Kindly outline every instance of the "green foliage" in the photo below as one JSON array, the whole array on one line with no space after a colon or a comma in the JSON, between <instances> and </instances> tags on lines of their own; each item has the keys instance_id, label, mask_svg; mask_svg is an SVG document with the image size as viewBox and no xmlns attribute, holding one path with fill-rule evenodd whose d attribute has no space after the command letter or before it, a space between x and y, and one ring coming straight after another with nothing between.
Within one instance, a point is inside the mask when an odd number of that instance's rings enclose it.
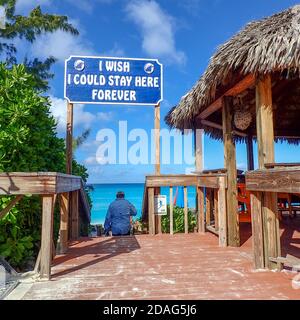
<instances>
[{"instance_id":1,"label":"green foliage","mask_svg":"<svg viewBox=\"0 0 300 320\"><path fill-rule=\"evenodd\" d=\"M17 48L12 41L17 38L26 40L31 43L35 41L38 36L43 33L51 33L55 31L60 30L70 33L74 35L78 35L78 30L73 25L68 22L68 18L65 16L42 13L40 6L38 6L31 11L27 16L15 15L15 8L17 0L0 0L0 6L5 6L5 23L2 29L0 27L0 53L6 55L6 61L9 65L16 64L17 60L16 56L17 52ZM25 59L24 64L30 73L34 74L36 81L36 86L42 89L48 89L48 84L47 80L52 78L54 76L50 71L51 66L55 61L55 57L50 57L44 61L41 61L36 58L32 60Z\"/></svg>"},{"instance_id":2,"label":"green foliage","mask_svg":"<svg viewBox=\"0 0 300 320\"><path fill-rule=\"evenodd\" d=\"M9 70L3 62L0 66L0 172L28 171L42 171L65 172L65 141L56 137L56 122L49 110L50 102L48 98L42 96L36 86L36 80L34 76L27 73L24 65L15 65ZM25 196L0 222L0 255L4 256L14 267L23 268L37 254L40 240L41 212L41 204L38 196ZM88 176L86 168L73 160L74 174L82 176L86 182ZM59 215L56 209L54 228L54 233L57 237L59 224ZM12 197L0 197L0 208L4 208ZM11 188L15 187L12 182Z\"/></svg>"},{"instance_id":3,"label":"green foliage","mask_svg":"<svg viewBox=\"0 0 300 320\"><path fill-rule=\"evenodd\" d=\"M184 208L174 207L173 212L173 216L174 220L173 221L174 233L182 233L185 231L184 228ZM168 205L168 214L164 216L162 216L162 230L165 234L170 232L170 209ZM189 232L194 232L194 228L195 228L197 224L195 215L189 208L188 213L188 220Z\"/></svg>"}]
</instances>

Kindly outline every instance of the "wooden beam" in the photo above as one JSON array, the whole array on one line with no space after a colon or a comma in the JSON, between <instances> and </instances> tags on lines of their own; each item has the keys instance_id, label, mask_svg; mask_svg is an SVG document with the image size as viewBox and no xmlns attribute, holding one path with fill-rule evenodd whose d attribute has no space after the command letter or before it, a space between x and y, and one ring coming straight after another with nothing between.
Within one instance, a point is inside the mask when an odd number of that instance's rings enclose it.
<instances>
[{"instance_id":1,"label":"wooden beam","mask_svg":"<svg viewBox=\"0 0 300 320\"><path fill-rule=\"evenodd\" d=\"M252 191L272 192L283 193L300 193L300 167L288 168L265 169L263 170L258 170L246 173L246 186L247 190Z\"/></svg>"},{"instance_id":2,"label":"wooden beam","mask_svg":"<svg viewBox=\"0 0 300 320\"><path fill-rule=\"evenodd\" d=\"M203 130L195 129L194 132L194 139L195 157L195 169L198 173L199 172L203 171L204 166L203 149Z\"/></svg>"},{"instance_id":3,"label":"wooden beam","mask_svg":"<svg viewBox=\"0 0 300 320\"><path fill-rule=\"evenodd\" d=\"M154 206L154 188L148 188L148 222L149 234L151 235L155 235L155 223Z\"/></svg>"},{"instance_id":4,"label":"wooden beam","mask_svg":"<svg viewBox=\"0 0 300 320\"><path fill-rule=\"evenodd\" d=\"M222 130L223 129L222 125L215 123L211 121L205 120L201 120L201 124L207 126L208 126L213 128ZM234 134L244 138L247 137L247 134L237 130L233 130L233 132Z\"/></svg>"},{"instance_id":5,"label":"wooden beam","mask_svg":"<svg viewBox=\"0 0 300 320\"><path fill-rule=\"evenodd\" d=\"M185 230L185 234L188 234L189 232L188 215L188 201L187 188L185 185L184 190L184 222Z\"/></svg>"},{"instance_id":6,"label":"wooden beam","mask_svg":"<svg viewBox=\"0 0 300 320\"><path fill-rule=\"evenodd\" d=\"M155 106L154 115L154 120L155 138L155 173L156 175L160 175L160 104L159 104Z\"/></svg>"},{"instance_id":7,"label":"wooden beam","mask_svg":"<svg viewBox=\"0 0 300 320\"><path fill-rule=\"evenodd\" d=\"M205 216L206 227L211 225L211 208L212 204L211 199L211 190L213 189L207 188L206 189L206 218Z\"/></svg>"},{"instance_id":8,"label":"wooden beam","mask_svg":"<svg viewBox=\"0 0 300 320\"><path fill-rule=\"evenodd\" d=\"M159 175L157 176L147 176L146 179L146 183L147 187L160 187L179 186L196 186L197 184L197 176L195 175Z\"/></svg>"},{"instance_id":9,"label":"wooden beam","mask_svg":"<svg viewBox=\"0 0 300 320\"><path fill-rule=\"evenodd\" d=\"M285 168L300 167L300 163L265 163L265 168L269 169L272 168Z\"/></svg>"},{"instance_id":10,"label":"wooden beam","mask_svg":"<svg viewBox=\"0 0 300 320\"><path fill-rule=\"evenodd\" d=\"M237 178L236 155L236 150L232 132L233 114L233 102L231 97L225 97L224 100L222 113L223 127L224 153L224 163L227 170L228 179L227 184L227 214L228 236L228 245L231 246L236 247L240 246L239 224L238 213L237 188Z\"/></svg>"},{"instance_id":11,"label":"wooden beam","mask_svg":"<svg viewBox=\"0 0 300 320\"><path fill-rule=\"evenodd\" d=\"M73 104L68 102L67 103L67 119L66 138L66 173L71 175L72 171L73 149Z\"/></svg>"},{"instance_id":12,"label":"wooden beam","mask_svg":"<svg viewBox=\"0 0 300 320\"><path fill-rule=\"evenodd\" d=\"M202 187L198 187L197 190L198 211L198 232L201 233L205 233L205 220L204 201L204 191Z\"/></svg>"},{"instance_id":13,"label":"wooden beam","mask_svg":"<svg viewBox=\"0 0 300 320\"><path fill-rule=\"evenodd\" d=\"M58 250L59 253L62 254L66 253L66 252L68 248L68 231L69 211L69 194L67 193L64 193L60 194L60 229L59 233Z\"/></svg>"},{"instance_id":14,"label":"wooden beam","mask_svg":"<svg viewBox=\"0 0 300 320\"><path fill-rule=\"evenodd\" d=\"M52 252L53 232L53 226L54 204L54 195L42 195L42 224L41 247L41 255L40 274L41 278L45 278L50 281L51 273Z\"/></svg>"},{"instance_id":15,"label":"wooden beam","mask_svg":"<svg viewBox=\"0 0 300 320\"><path fill-rule=\"evenodd\" d=\"M274 150L274 133L273 116L272 93L272 85L271 76L269 75L259 79L256 86L256 111L257 117L256 121L257 133L258 155L259 168L264 169L266 163L271 163L275 161ZM278 221L277 195L272 192L264 192L262 196L263 235L264 251L263 250L265 266L271 269L277 269L277 264L269 260L270 257L275 258L279 256L281 251L280 247Z\"/></svg>"},{"instance_id":16,"label":"wooden beam","mask_svg":"<svg viewBox=\"0 0 300 320\"><path fill-rule=\"evenodd\" d=\"M255 84L255 76L251 74L250 74L240 81L233 87L226 92L225 94L220 97L207 107L204 111L200 113L198 117L201 119L205 119L213 113L222 108L223 104L223 98L229 96L235 96L241 93Z\"/></svg>"},{"instance_id":17,"label":"wooden beam","mask_svg":"<svg viewBox=\"0 0 300 320\"><path fill-rule=\"evenodd\" d=\"M248 135L246 141L247 159L247 170L249 171L254 170L254 163L253 146L253 137L252 135Z\"/></svg>"},{"instance_id":18,"label":"wooden beam","mask_svg":"<svg viewBox=\"0 0 300 320\"><path fill-rule=\"evenodd\" d=\"M0 219L1 219L16 205L23 197L23 195L17 195L14 199L13 198L5 208L1 210L0 215Z\"/></svg>"},{"instance_id":19,"label":"wooden beam","mask_svg":"<svg viewBox=\"0 0 300 320\"><path fill-rule=\"evenodd\" d=\"M252 242L254 257L254 267L257 269L265 269L264 252L263 222L262 205L262 192L252 192L251 195L251 210L252 232Z\"/></svg>"},{"instance_id":20,"label":"wooden beam","mask_svg":"<svg viewBox=\"0 0 300 320\"><path fill-rule=\"evenodd\" d=\"M170 187L170 234L172 235L174 234L173 219L174 219L173 214L173 187Z\"/></svg>"},{"instance_id":21,"label":"wooden beam","mask_svg":"<svg viewBox=\"0 0 300 320\"><path fill-rule=\"evenodd\" d=\"M70 198L71 206L70 204L71 214L70 212L71 220L71 239L74 240L78 240L79 236L79 226L80 228L79 221L79 202L78 191L74 191L70 193Z\"/></svg>"},{"instance_id":22,"label":"wooden beam","mask_svg":"<svg viewBox=\"0 0 300 320\"><path fill-rule=\"evenodd\" d=\"M257 117L256 121L257 131L258 158L259 166L260 170L264 168L264 164L267 163L274 162L275 158L274 153L274 135L273 116L272 95L271 80L271 76L269 75L262 79L259 79L256 88L256 111Z\"/></svg>"},{"instance_id":23,"label":"wooden beam","mask_svg":"<svg viewBox=\"0 0 300 320\"><path fill-rule=\"evenodd\" d=\"M227 235L227 218L226 197L226 189L225 178L220 176L219 180L218 199L218 218L219 226L218 230L219 234L219 246L222 247L226 247L228 242Z\"/></svg>"},{"instance_id":24,"label":"wooden beam","mask_svg":"<svg viewBox=\"0 0 300 320\"><path fill-rule=\"evenodd\" d=\"M262 210L263 214L263 223L264 245L264 252L265 266L271 269L278 269L278 264L270 260L270 258L276 258L281 255L280 241L278 212L277 201L277 193L265 192L263 195L262 200L263 206Z\"/></svg>"},{"instance_id":25,"label":"wooden beam","mask_svg":"<svg viewBox=\"0 0 300 320\"><path fill-rule=\"evenodd\" d=\"M54 172L11 172L7 173L0 173L0 195L14 195L37 194L54 194L76 190L79 190L81 187L81 177L68 175Z\"/></svg>"},{"instance_id":26,"label":"wooden beam","mask_svg":"<svg viewBox=\"0 0 300 320\"><path fill-rule=\"evenodd\" d=\"M162 224L161 226L162 222L161 215L159 215L155 214L155 223L156 225L155 229L157 230L157 234L162 234ZM160 194L160 187L156 187L155 189L154 187L154 195L157 196Z\"/></svg>"},{"instance_id":27,"label":"wooden beam","mask_svg":"<svg viewBox=\"0 0 300 320\"><path fill-rule=\"evenodd\" d=\"M208 231L218 236L219 236L219 231L216 230L214 226L210 225L207 225L206 228Z\"/></svg>"},{"instance_id":28,"label":"wooden beam","mask_svg":"<svg viewBox=\"0 0 300 320\"><path fill-rule=\"evenodd\" d=\"M154 128L155 130L154 135L155 141L155 175L160 175L161 171L160 162L160 104L159 104L155 106L154 113ZM156 229L159 235L160 234L162 233L161 219L161 215L155 215L155 219ZM154 191L155 195L159 195L160 191L160 186L154 189Z\"/></svg>"},{"instance_id":29,"label":"wooden beam","mask_svg":"<svg viewBox=\"0 0 300 320\"><path fill-rule=\"evenodd\" d=\"M218 191L217 189L213 189L213 194L214 204L213 208L214 206L214 212L213 210L214 216L215 228L217 232L219 229L219 222L218 205Z\"/></svg>"}]
</instances>

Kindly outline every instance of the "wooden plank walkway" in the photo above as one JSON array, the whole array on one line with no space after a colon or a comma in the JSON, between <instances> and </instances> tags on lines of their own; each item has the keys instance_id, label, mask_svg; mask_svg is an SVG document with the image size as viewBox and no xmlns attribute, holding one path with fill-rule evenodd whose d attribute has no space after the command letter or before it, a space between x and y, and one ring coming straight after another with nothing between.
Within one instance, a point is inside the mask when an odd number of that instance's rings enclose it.
<instances>
[{"instance_id":1,"label":"wooden plank walkway","mask_svg":"<svg viewBox=\"0 0 300 320\"><path fill-rule=\"evenodd\" d=\"M207 233L206 235L188 234L151 236L145 235L117 238L99 238L83 239L79 242L73 244L66 255L56 257L52 273L54 278L49 282L35 282L23 299L170 299L300 299L300 290L292 289L292 279L296 275L288 271L277 273L266 271L254 271L252 267L251 238L247 240L241 248L218 248L218 240L214 235Z\"/></svg>"}]
</instances>

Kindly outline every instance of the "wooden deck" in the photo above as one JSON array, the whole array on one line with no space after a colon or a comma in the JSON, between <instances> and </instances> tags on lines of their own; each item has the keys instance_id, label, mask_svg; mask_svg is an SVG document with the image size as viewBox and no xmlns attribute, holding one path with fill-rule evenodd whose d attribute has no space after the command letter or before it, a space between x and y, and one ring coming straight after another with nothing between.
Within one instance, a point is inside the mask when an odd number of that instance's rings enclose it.
<instances>
[{"instance_id":1,"label":"wooden deck","mask_svg":"<svg viewBox=\"0 0 300 320\"><path fill-rule=\"evenodd\" d=\"M113 238L100 238L84 239L72 245L66 255L56 257L50 282L35 282L29 291L25 294L24 299L190 299L300 299L300 289L292 289L292 279L296 274L286 270L279 273L268 271L254 271L252 263L251 238L245 237L242 248L219 248L217 239L213 234L208 233L204 235L195 234L163 235L154 236L144 235L131 237ZM299 242L300 234L299 229L289 233L289 239L284 239L294 251L299 253Z\"/></svg>"}]
</instances>

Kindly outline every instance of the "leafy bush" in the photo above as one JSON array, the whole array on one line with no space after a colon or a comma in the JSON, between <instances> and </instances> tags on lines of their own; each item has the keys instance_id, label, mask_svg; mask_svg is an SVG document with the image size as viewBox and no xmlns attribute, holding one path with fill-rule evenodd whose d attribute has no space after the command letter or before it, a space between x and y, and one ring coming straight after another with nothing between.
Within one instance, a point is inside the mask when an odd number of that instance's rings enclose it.
<instances>
[{"instance_id":1,"label":"leafy bush","mask_svg":"<svg viewBox=\"0 0 300 320\"><path fill-rule=\"evenodd\" d=\"M184 209L179 207L174 207L173 210L173 227L174 233L181 233L185 232L184 225ZM170 209L169 204L167 210L167 215L163 216L162 217L161 221L162 225L162 232L165 233L169 233L170 231ZM188 209L188 224L189 232L194 232L194 229L197 225L197 221L196 216L193 211L194 210ZM143 222L142 216L134 221L134 226L136 231L144 230L144 228L148 228L148 223L144 221Z\"/></svg>"},{"instance_id":2,"label":"leafy bush","mask_svg":"<svg viewBox=\"0 0 300 320\"><path fill-rule=\"evenodd\" d=\"M174 207L173 210L173 227L174 233L182 233L185 231L184 224L184 208ZM162 217L162 232L165 233L169 233L170 231L170 208L168 205L168 211L167 215L163 216ZM194 229L197 225L196 217L194 213L189 208L188 213L188 224L189 232L194 232Z\"/></svg>"},{"instance_id":3,"label":"leafy bush","mask_svg":"<svg viewBox=\"0 0 300 320\"><path fill-rule=\"evenodd\" d=\"M9 70L5 64L0 64L0 172L6 172L21 171L25 172L36 171L65 172L65 141L56 136L56 121L50 113L50 102L48 98L41 95L41 92L37 89L35 77L27 73L24 65L15 65ZM40 245L41 209L41 202L39 196L25 196L0 222L0 255L5 257L14 267L21 269L32 266L32 262L37 254ZM85 182L88 176L85 168L73 161L74 173L82 176ZM57 238L59 225L59 211L55 211L54 234ZM4 196L0 198L0 208L4 208L13 197Z\"/></svg>"}]
</instances>

